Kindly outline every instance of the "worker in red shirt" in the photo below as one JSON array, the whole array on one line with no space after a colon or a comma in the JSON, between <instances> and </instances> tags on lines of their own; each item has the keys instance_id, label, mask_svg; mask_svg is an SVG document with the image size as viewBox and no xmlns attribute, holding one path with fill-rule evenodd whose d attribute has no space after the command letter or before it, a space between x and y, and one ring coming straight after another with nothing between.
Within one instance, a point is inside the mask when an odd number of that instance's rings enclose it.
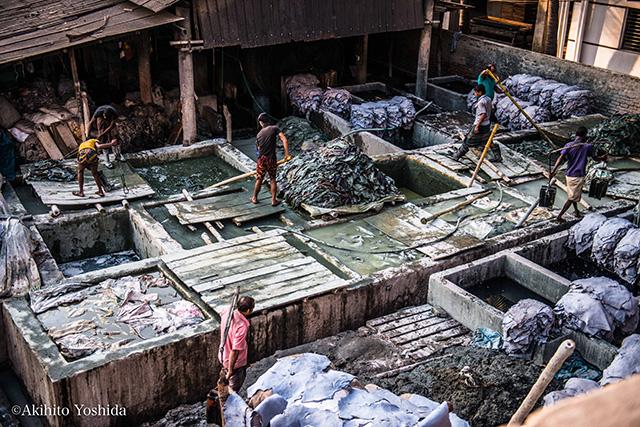
<instances>
[{"instance_id":1,"label":"worker in red shirt","mask_svg":"<svg viewBox=\"0 0 640 427\"><path fill-rule=\"evenodd\" d=\"M241 296L238 301L235 309L232 313L232 318L226 340L224 337L224 331L221 329L221 350L219 353L219 358L222 365L222 369L220 373L220 378L227 381L230 388L238 392L242 386L246 377L246 371L248 356L248 347L247 338L250 326L248 316L252 313L255 306L255 302L253 298L248 296ZM228 313L228 310L221 314L221 325L226 325Z\"/></svg>"}]
</instances>

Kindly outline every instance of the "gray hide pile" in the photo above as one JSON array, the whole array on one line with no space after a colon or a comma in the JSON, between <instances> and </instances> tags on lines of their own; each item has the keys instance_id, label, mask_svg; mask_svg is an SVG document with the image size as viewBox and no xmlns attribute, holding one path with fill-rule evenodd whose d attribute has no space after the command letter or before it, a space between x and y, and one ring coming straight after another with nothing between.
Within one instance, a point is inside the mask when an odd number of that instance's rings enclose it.
<instances>
[{"instance_id":1,"label":"gray hide pile","mask_svg":"<svg viewBox=\"0 0 640 427\"><path fill-rule=\"evenodd\" d=\"M569 229L569 236L567 244L568 248L575 250L576 255L580 255L591 250L593 243L594 235L605 221L607 221L607 217L598 213L591 213L584 216L582 220Z\"/></svg>"},{"instance_id":2,"label":"gray hide pile","mask_svg":"<svg viewBox=\"0 0 640 427\"><path fill-rule=\"evenodd\" d=\"M247 397L253 397L262 392L273 392L270 396L253 410L233 392L225 406L225 418L228 424L236 426L251 425L277 427L306 426L341 427L353 427L366 425L377 426L401 426L432 427L443 426L464 427L470 425L453 414L448 413L447 403L439 404L419 395L407 394L400 396L372 384L363 387L357 383L352 375L330 369L330 361L326 356L310 353L303 353L280 359L251 386L247 390Z\"/></svg>"},{"instance_id":3,"label":"gray hide pile","mask_svg":"<svg viewBox=\"0 0 640 427\"><path fill-rule=\"evenodd\" d=\"M640 373L640 335L634 334L624 339L618 353L610 365L603 371L603 375L600 384L604 386L608 384L615 383L635 374Z\"/></svg>"},{"instance_id":4,"label":"gray hide pile","mask_svg":"<svg viewBox=\"0 0 640 427\"><path fill-rule=\"evenodd\" d=\"M294 113L304 116L311 112L316 112L320 110L328 111L346 119L348 119L350 112L352 99L349 91L341 89L332 89L324 90L317 85L321 84L315 75L307 73L308 74L298 74L285 79L285 86L290 102L294 109Z\"/></svg>"},{"instance_id":5,"label":"gray hide pile","mask_svg":"<svg viewBox=\"0 0 640 427\"><path fill-rule=\"evenodd\" d=\"M613 271L614 250L625 235L629 229L633 227L633 223L623 218L615 217L609 219L603 223L595 233L593 243L591 254L591 259L600 266L609 270Z\"/></svg>"},{"instance_id":6,"label":"gray hide pile","mask_svg":"<svg viewBox=\"0 0 640 427\"><path fill-rule=\"evenodd\" d=\"M508 354L517 355L529 356L535 348L535 344L546 342L555 320L554 312L550 307L543 303L533 299L523 299L513 306L506 312L502 322L504 349Z\"/></svg>"},{"instance_id":7,"label":"gray hide pile","mask_svg":"<svg viewBox=\"0 0 640 427\"><path fill-rule=\"evenodd\" d=\"M351 124L354 129L359 129L382 128L390 130L401 129L411 129L414 121L416 111L414 105L408 98L401 96L395 96L391 99L365 103L351 106Z\"/></svg>"}]
</instances>

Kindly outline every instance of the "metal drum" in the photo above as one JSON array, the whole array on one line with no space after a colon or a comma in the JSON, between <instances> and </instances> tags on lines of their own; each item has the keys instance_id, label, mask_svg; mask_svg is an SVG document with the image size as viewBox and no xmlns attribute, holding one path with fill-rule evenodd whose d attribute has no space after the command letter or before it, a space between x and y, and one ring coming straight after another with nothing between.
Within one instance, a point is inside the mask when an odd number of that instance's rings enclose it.
<instances>
[{"instance_id":1,"label":"metal drum","mask_svg":"<svg viewBox=\"0 0 640 427\"><path fill-rule=\"evenodd\" d=\"M539 198L539 206L542 207L549 208L553 207L555 200L557 188L550 185L542 185L540 189Z\"/></svg>"}]
</instances>

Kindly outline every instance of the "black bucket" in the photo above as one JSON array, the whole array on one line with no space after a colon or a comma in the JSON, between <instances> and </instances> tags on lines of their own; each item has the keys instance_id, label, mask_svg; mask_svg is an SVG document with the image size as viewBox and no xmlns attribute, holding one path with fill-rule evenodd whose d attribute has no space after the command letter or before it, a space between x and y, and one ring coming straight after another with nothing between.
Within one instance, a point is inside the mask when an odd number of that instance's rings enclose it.
<instances>
[{"instance_id":1,"label":"black bucket","mask_svg":"<svg viewBox=\"0 0 640 427\"><path fill-rule=\"evenodd\" d=\"M608 189L609 181L601 179L595 178L591 180L589 191L589 196L599 200L606 195Z\"/></svg>"},{"instance_id":2,"label":"black bucket","mask_svg":"<svg viewBox=\"0 0 640 427\"><path fill-rule=\"evenodd\" d=\"M555 201L556 193L556 187L549 185L542 185L540 189L539 198L539 207L549 208L553 207Z\"/></svg>"}]
</instances>

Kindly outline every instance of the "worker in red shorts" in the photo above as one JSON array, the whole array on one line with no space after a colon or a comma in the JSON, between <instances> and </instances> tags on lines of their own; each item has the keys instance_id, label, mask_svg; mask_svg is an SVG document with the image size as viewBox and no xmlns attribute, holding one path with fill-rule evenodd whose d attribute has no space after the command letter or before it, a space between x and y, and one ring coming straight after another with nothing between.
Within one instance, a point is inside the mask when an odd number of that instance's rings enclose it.
<instances>
[{"instance_id":1,"label":"worker in red shorts","mask_svg":"<svg viewBox=\"0 0 640 427\"><path fill-rule=\"evenodd\" d=\"M257 119L261 128L256 137L256 146L258 153L255 188L251 200L254 204L258 203L258 195L266 172L269 176L272 199L272 205L277 206L280 202L277 198L277 184L276 180L277 164L276 147L277 149L277 138L279 137L283 144L284 148L285 161L290 160L288 141L286 137L276 125L271 125L267 113L261 113Z\"/></svg>"}]
</instances>

